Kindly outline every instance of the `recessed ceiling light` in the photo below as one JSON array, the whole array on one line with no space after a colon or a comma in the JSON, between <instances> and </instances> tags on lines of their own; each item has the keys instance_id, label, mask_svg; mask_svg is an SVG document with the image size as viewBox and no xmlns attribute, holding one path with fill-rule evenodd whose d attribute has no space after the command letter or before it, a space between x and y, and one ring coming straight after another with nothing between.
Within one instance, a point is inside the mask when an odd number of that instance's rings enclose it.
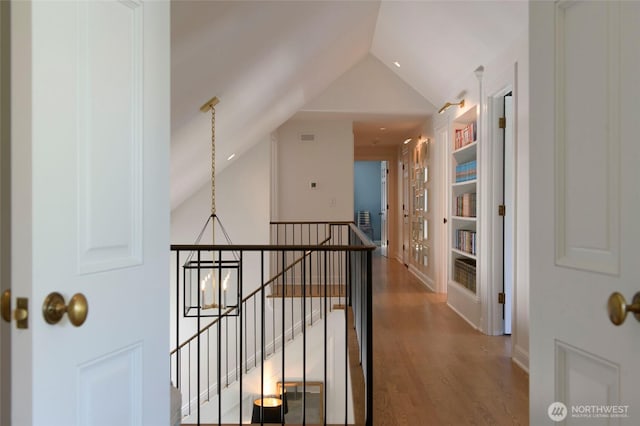
<instances>
[{"instance_id":1,"label":"recessed ceiling light","mask_svg":"<svg viewBox=\"0 0 640 426\"><path fill-rule=\"evenodd\" d=\"M235 152L234 154L231 154L227 159L228 161L232 160L235 156Z\"/></svg>"},{"instance_id":2,"label":"recessed ceiling light","mask_svg":"<svg viewBox=\"0 0 640 426\"><path fill-rule=\"evenodd\" d=\"M394 61L393 63L396 67L400 68L400 63L398 61Z\"/></svg>"},{"instance_id":3,"label":"recessed ceiling light","mask_svg":"<svg viewBox=\"0 0 640 426\"><path fill-rule=\"evenodd\" d=\"M380 127L381 132L382 131L385 131L387 129L384 127Z\"/></svg>"},{"instance_id":4,"label":"recessed ceiling light","mask_svg":"<svg viewBox=\"0 0 640 426\"><path fill-rule=\"evenodd\" d=\"M403 142L405 145L411 142L412 138L409 138L407 139Z\"/></svg>"}]
</instances>

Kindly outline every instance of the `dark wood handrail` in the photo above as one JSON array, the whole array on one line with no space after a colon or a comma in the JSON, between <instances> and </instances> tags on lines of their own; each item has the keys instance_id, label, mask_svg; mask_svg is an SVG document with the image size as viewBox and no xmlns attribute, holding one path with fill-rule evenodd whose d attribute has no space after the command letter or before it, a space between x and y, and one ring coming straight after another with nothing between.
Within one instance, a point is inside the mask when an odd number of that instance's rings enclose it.
<instances>
[{"instance_id":1,"label":"dark wood handrail","mask_svg":"<svg viewBox=\"0 0 640 426\"><path fill-rule=\"evenodd\" d=\"M356 223L352 221L319 221L321 222L315 221L271 221L270 224L273 225L289 225L287 224L296 225L303 224L316 225L314 224L321 225L348 225Z\"/></svg>"},{"instance_id":2,"label":"dark wood handrail","mask_svg":"<svg viewBox=\"0 0 640 426\"><path fill-rule=\"evenodd\" d=\"M327 245L321 246L304 244L306 245L203 245L181 244L172 244L170 247L172 251L235 251L239 252L256 251L306 251L310 250L319 251L370 251L376 248L375 244L371 243L364 245Z\"/></svg>"}]
</instances>

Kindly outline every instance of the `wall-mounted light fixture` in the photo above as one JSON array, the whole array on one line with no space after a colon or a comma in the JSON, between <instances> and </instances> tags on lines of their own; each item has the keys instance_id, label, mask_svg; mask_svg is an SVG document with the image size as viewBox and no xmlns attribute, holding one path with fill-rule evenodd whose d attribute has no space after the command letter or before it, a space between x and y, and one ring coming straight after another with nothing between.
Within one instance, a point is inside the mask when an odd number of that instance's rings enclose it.
<instances>
[{"instance_id":1,"label":"wall-mounted light fixture","mask_svg":"<svg viewBox=\"0 0 640 426\"><path fill-rule=\"evenodd\" d=\"M460 106L460 108L463 108L465 102L463 98L460 102L454 103L447 102L439 109L438 113L441 114L449 108L453 106Z\"/></svg>"},{"instance_id":2,"label":"wall-mounted light fixture","mask_svg":"<svg viewBox=\"0 0 640 426\"><path fill-rule=\"evenodd\" d=\"M410 143L412 140L412 138L410 138L406 139L403 143L404 145L405 143L405 145Z\"/></svg>"}]
</instances>

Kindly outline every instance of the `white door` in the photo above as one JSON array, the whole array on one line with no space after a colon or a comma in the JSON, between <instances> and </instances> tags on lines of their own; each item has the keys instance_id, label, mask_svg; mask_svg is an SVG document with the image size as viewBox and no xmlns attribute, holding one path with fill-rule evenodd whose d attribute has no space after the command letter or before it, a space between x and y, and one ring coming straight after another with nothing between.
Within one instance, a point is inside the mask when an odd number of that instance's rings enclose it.
<instances>
[{"instance_id":1,"label":"white door","mask_svg":"<svg viewBox=\"0 0 640 426\"><path fill-rule=\"evenodd\" d=\"M564 424L640 425L640 363L640 324L631 313L621 326L613 326L607 316L607 300L612 292L620 292L629 302L640 289L639 260L640 222L637 215L640 210L638 120L640 116L640 2L530 2L530 67L531 269L530 296L531 315L530 342L530 413L532 425L553 424L564 417Z\"/></svg>"},{"instance_id":2,"label":"white door","mask_svg":"<svg viewBox=\"0 0 640 426\"><path fill-rule=\"evenodd\" d=\"M388 211L387 188L388 166L388 161L381 161L381 204L380 208L381 230L381 241L380 245L381 249L381 254L386 257L388 248L388 239L387 216Z\"/></svg>"},{"instance_id":3,"label":"white door","mask_svg":"<svg viewBox=\"0 0 640 426\"><path fill-rule=\"evenodd\" d=\"M17 297L29 298L28 329L18 329L12 322L12 422L13 426L167 425L169 421L169 252L169 48L169 2L125 1L77 2L19 1L12 4L12 284L14 306ZM61 292L67 303L73 294L83 293L88 301L88 316L84 324L75 328L66 314L58 324L50 325L43 319L42 304L50 292Z\"/></svg>"}]
</instances>

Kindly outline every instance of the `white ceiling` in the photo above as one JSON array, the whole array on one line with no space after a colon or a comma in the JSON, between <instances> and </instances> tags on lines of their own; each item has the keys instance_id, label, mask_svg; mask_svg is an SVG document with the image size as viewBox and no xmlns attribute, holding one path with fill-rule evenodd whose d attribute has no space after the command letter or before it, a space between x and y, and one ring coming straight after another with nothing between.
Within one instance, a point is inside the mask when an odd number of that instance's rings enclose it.
<instances>
[{"instance_id":1,"label":"white ceiling","mask_svg":"<svg viewBox=\"0 0 640 426\"><path fill-rule=\"evenodd\" d=\"M423 96L435 105L442 105L456 95L460 89L460 83L482 63L487 63L505 49L528 28L528 5L526 1L513 0L491 1L386 1L381 4L371 48L371 52ZM394 60L401 64L400 68L392 67Z\"/></svg>"},{"instance_id":2,"label":"white ceiling","mask_svg":"<svg viewBox=\"0 0 640 426\"><path fill-rule=\"evenodd\" d=\"M373 141L375 129L413 126L455 94L455 89L476 67L499 53L527 28L527 3L519 1L270 1L204 1L172 0L172 123L171 202L173 209L208 181L210 170L210 117L199 112L199 107L214 95L221 101L216 110L217 171L223 170L227 163L226 158L233 153L238 157L312 102L337 80L371 53L426 100L424 112L375 111L377 115L354 116L355 127ZM401 62L401 69L391 65L395 61Z\"/></svg>"}]
</instances>

